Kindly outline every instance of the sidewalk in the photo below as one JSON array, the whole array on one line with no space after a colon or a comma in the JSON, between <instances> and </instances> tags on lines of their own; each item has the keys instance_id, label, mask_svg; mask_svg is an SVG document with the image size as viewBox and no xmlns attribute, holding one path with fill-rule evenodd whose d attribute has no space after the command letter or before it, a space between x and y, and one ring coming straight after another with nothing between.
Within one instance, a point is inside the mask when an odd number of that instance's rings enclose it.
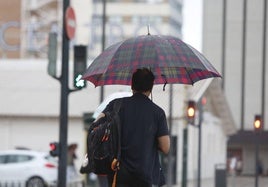
<instances>
[{"instance_id":1,"label":"sidewalk","mask_svg":"<svg viewBox=\"0 0 268 187\"><path fill-rule=\"evenodd\" d=\"M227 179L227 186L225 187L255 187L255 177L253 176L238 176L233 178L229 176ZM203 179L201 182L201 183L200 187L216 187L214 179ZM268 187L268 177L259 177L258 180L258 187ZM197 187L197 182L196 180L194 181L190 181L188 182L187 187ZM178 185L174 185L173 187L181 187L181 184L176 184Z\"/></svg>"}]
</instances>

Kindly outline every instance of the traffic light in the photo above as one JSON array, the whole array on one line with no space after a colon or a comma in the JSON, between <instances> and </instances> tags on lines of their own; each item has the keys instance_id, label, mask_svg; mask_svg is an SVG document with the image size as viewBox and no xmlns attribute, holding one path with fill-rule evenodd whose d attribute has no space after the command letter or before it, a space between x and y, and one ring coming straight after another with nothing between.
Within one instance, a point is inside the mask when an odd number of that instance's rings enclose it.
<instances>
[{"instance_id":1,"label":"traffic light","mask_svg":"<svg viewBox=\"0 0 268 187\"><path fill-rule=\"evenodd\" d=\"M84 72L85 72L87 65L87 47L82 45L78 45L80 46L74 46L74 66L73 83L75 88L83 89L86 85L86 81L81 79Z\"/></svg>"},{"instance_id":2,"label":"traffic light","mask_svg":"<svg viewBox=\"0 0 268 187\"><path fill-rule=\"evenodd\" d=\"M47 68L48 74L52 76L52 77L56 77L57 71L56 73L57 67L56 69L57 63L56 65L57 61L57 33L51 32L50 34L49 32L49 37L48 54L48 64Z\"/></svg>"},{"instance_id":3,"label":"traffic light","mask_svg":"<svg viewBox=\"0 0 268 187\"><path fill-rule=\"evenodd\" d=\"M195 117L196 109L196 105L194 101L188 101L187 114L187 119L189 124L194 125L195 125Z\"/></svg>"},{"instance_id":4,"label":"traffic light","mask_svg":"<svg viewBox=\"0 0 268 187\"><path fill-rule=\"evenodd\" d=\"M50 155L54 157L59 156L59 151L60 153L59 147L59 143L57 142L51 142L50 145Z\"/></svg>"},{"instance_id":5,"label":"traffic light","mask_svg":"<svg viewBox=\"0 0 268 187\"><path fill-rule=\"evenodd\" d=\"M257 132L261 131L263 128L262 119L261 115L255 115L254 126L254 130Z\"/></svg>"}]
</instances>

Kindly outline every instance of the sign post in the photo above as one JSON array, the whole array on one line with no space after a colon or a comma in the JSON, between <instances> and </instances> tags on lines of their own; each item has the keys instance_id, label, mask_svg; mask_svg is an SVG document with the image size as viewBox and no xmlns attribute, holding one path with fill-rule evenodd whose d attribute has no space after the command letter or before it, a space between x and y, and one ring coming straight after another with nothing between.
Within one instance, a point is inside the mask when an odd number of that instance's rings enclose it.
<instances>
[{"instance_id":1,"label":"sign post","mask_svg":"<svg viewBox=\"0 0 268 187\"><path fill-rule=\"evenodd\" d=\"M69 40L73 38L75 34L75 16L74 11L70 6L69 8L70 1L68 0L64 0L63 3L63 15L65 15L63 18L63 27L62 42L62 70L61 77L59 78L61 85L61 90L60 113L60 119L59 140L59 144L60 152L59 156L58 177L58 182L57 186L62 187L68 186L66 185L67 163L67 146L68 124L68 96L70 92L70 90L68 86L69 73Z\"/></svg>"}]
</instances>

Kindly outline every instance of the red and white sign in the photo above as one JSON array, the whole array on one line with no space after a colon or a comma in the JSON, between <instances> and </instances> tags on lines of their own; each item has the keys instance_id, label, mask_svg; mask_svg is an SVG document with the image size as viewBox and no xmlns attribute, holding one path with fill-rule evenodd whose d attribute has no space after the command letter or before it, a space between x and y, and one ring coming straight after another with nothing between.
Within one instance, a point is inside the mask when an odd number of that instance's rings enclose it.
<instances>
[{"instance_id":1,"label":"red and white sign","mask_svg":"<svg viewBox=\"0 0 268 187\"><path fill-rule=\"evenodd\" d=\"M67 35L67 36L69 39L73 39L75 35L76 23L75 13L73 8L72 7L68 7L66 10L65 17L65 26L67 27L65 27Z\"/></svg>"}]
</instances>

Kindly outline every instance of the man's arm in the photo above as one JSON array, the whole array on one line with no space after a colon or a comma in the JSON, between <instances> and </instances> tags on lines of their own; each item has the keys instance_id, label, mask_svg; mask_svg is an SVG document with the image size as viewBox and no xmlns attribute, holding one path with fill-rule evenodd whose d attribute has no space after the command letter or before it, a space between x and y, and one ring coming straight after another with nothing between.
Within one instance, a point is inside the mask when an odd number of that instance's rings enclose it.
<instances>
[{"instance_id":1,"label":"man's arm","mask_svg":"<svg viewBox=\"0 0 268 187\"><path fill-rule=\"evenodd\" d=\"M164 135L166 136L160 136L158 139L158 146L159 150L163 152L164 154L168 154L168 153L170 149L170 139L169 135Z\"/></svg>"}]
</instances>

